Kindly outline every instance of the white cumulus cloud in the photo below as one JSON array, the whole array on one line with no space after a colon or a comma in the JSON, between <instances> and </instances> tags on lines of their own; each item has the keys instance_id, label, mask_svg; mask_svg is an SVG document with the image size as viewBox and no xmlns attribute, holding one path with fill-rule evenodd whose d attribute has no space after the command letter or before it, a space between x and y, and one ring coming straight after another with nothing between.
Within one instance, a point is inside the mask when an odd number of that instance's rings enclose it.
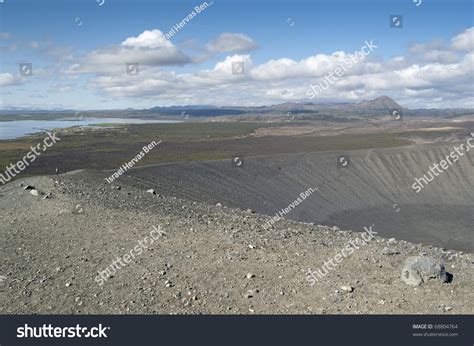
<instances>
[{"instance_id":1,"label":"white cumulus cloud","mask_svg":"<svg viewBox=\"0 0 474 346\"><path fill-rule=\"evenodd\" d=\"M210 42L206 45L207 50L214 53L219 53L223 52L230 53L238 53L249 52L258 48L258 45L248 36L244 34L232 33L222 33L215 39Z\"/></svg>"}]
</instances>

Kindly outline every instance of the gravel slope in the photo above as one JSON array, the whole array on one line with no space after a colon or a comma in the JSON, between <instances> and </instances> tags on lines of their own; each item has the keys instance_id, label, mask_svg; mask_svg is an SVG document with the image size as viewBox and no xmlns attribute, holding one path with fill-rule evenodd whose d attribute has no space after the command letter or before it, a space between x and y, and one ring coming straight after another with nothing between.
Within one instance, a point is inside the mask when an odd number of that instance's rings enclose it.
<instances>
[{"instance_id":1,"label":"gravel slope","mask_svg":"<svg viewBox=\"0 0 474 346\"><path fill-rule=\"evenodd\" d=\"M381 254L389 240L377 237L345 259L321 281L312 286L305 280L307 268L316 269L346 246L347 242L361 236L358 232L333 230L327 227L284 220L265 230L262 226L270 217L224 206L215 206L165 196L158 186L142 186L134 179L124 176L110 186L104 179L109 173L83 171L56 177L38 177L25 179L0 187L0 252L2 256L0 275L6 277L0 285L0 313L12 314L47 313L75 314L80 313L157 313L200 314L299 313L322 314L425 313L470 314L474 313L474 276L473 255L395 240L388 246L399 254L389 255ZM443 259L446 268L454 277L451 284L433 280L414 288L406 285L399 279L404 258L421 253ZM124 256L158 224L165 233L125 267L120 269L100 287L95 280L98 270L104 270L118 256ZM22 188L19 184L35 186L40 193L52 193L51 198L43 199ZM157 195L145 192L150 188L156 188ZM353 292L344 291L343 286L352 286Z\"/></svg>"},{"instance_id":2,"label":"gravel slope","mask_svg":"<svg viewBox=\"0 0 474 346\"><path fill-rule=\"evenodd\" d=\"M137 187L156 186L166 195L212 204L221 203L225 205L246 210L250 208L261 214L272 215L286 207L310 187L319 187L318 192L313 194L287 215L289 219L331 226L336 225L344 229L352 228L361 229L368 224L377 224L379 235L389 238L393 237L400 239L470 252L474 252L474 152L467 153L429 184L418 194L411 188L416 178L424 177L431 165L445 158L452 151L455 144L449 143L354 151L348 153L334 152L320 152L303 154L271 156L254 158L244 158L241 168L232 167L231 160L159 165L135 169L131 174ZM337 157L345 155L349 163L347 168L337 168Z\"/></svg>"}]
</instances>

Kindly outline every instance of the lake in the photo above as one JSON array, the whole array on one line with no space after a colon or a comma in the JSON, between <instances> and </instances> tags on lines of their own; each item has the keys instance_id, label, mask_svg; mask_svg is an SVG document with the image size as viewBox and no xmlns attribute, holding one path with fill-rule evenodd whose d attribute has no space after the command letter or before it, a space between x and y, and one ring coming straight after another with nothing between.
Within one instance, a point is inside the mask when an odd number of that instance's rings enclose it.
<instances>
[{"instance_id":1,"label":"lake","mask_svg":"<svg viewBox=\"0 0 474 346\"><path fill-rule=\"evenodd\" d=\"M105 123L110 124L134 124L157 123L177 123L181 121L167 120L147 120L139 119L117 118L83 118L85 119L71 120L26 120L4 121L0 121L0 140L13 139L21 137L29 134L41 132L47 130L51 130L55 128L66 128L76 126L90 126L94 124L101 124Z\"/></svg>"}]
</instances>

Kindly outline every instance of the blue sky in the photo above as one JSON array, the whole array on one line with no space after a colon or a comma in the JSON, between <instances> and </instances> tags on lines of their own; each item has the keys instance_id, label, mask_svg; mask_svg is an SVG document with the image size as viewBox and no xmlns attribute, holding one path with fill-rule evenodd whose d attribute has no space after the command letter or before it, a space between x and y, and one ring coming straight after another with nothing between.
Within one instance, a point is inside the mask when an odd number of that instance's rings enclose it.
<instances>
[{"instance_id":1,"label":"blue sky","mask_svg":"<svg viewBox=\"0 0 474 346\"><path fill-rule=\"evenodd\" d=\"M200 13L196 13L168 42L162 36L205 1L102 0L70 0L5 0L0 4L1 20L0 100L2 108L21 107L88 109L134 108L179 104L255 105L292 101L308 101L308 86L319 82L340 64L345 55L353 53L372 40L378 47L313 101L339 100L356 101L385 94L410 107L472 107L473 55L472 47L474 18L473 0L403 0L249 1L216 0ZM19 63L32 63L34 75L26 77L19 75ZM126 75L124 67L127 62L140 64L140 73L135 76ZM403 15L403 28L390 28L389 15ZM233 75L231 65L241 61L245 67L245 75Z\"/></svg>"}]
</instances>

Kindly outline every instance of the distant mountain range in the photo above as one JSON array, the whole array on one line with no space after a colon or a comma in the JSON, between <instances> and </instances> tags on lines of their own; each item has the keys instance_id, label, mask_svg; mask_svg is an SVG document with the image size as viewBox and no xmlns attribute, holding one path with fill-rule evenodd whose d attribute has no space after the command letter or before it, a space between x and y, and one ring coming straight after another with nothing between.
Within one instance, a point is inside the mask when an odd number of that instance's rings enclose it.
<instances>
[{"instance_id":1,"label":"distant mountain range","mask_svg":"<svg viewBox=\"0 0 474 346\"><path fill-rule=\"evenodd\" d=\"M333 120L335 116L356 115L379 115L384 116L392 114L394 110L408 115L417 116L439 116L454 117L468 114L472 114L472 110L468 109L409 109L402 106L391 98L387 96L383 96L370 100L365 100L355 103L339 103L289 102L268 106L240 107L219 107L210 105L206 106L196 106L192 105L165 107L152 107L149 111L165 115L180 115L184 114L195 117L214 116L231 116L246 115L251 116L268 115L301 115L300 118L327 120Z\"/></svg>"},{"instance_id":2,"label":"distant mountain range","mask_svg":"<svg viewBox=\"0 0 474 346\"><path fill-rule=\"evenodd\" d=\"M218 116L222 115L265 114L285 114L289 112L294 114L315 113L333 111L344 113L356 113L387 114L395 109L400 110L404 108L388 96L383 96L372 100L365 100L358 103L322 103L304 102L300 103L294 102L289 102L268 106L240 107L219 107L211 105L193 105L149 108L149 111L170 115L180 115L185 113L191 116Z\"/></svg>"},{"instance_id":3,"label":"distant mountain range","mask_svg":"<svg viewBox=\"0 0 474 346\"><path fill-rule=\"evenodd\" d=\"M200 117L235 116L247 115L248 116L262 116L298 114L308 118L324 120L329 120L335 116L354 115L390 115L394 110L413 116L433 116L454 117L473 114L473 109L409 109L403 107L391 98L387 96L383 96L370 100L365 100L355 103L339 103L289 102L268 106L258 106L246 107L203 105L192 105L161 107L160 106L144 109L100 110L83 111L86 114L99 116L110 115L112 111L114 115L122 117L129 116L138 118L141 117L156 117L177 116ZM68 112L74 112L74 110L51 110L15 108L0 110L0 114L8 115L11 114L55 114Z\"/></svg>"},{"instance_id":4,"label":"distant mountain range","mask_svg":"<svg viewBox=\"0 0 474 346\"><path fill-rule=\"evenodd\" d=\"M271 108L275 110L300 109L329 108L344 108L349 109L351 108L359 110L390 110L396 108L403 108L400 105L388 96L382 96L372 100L364 100L358 103L325 103L303 102L300 103L296 102L287 102L275 105L269 106L239 107L224 106L220 107L212 105L189 105L181 106L159 107L153 107L148 110L161 111L166 110L173 111L179 111L189 109L195 110L212 109L255 109L259 110Z\"/></svg>"},{"instance_id":5,"label":"distant mountain range","mask_svg":"<svg viewBox=\"0 0 474 346\"><path fill-rule=\"evenodd\" d=\"M344 112L361 113L379 113L386 114L393 110L403 110L404 108L388 96L382 96L372 100L366 100L356 103L314 103L310 102L302 103L287 102L269 107L274 110L287 111L295 111L299 110L310 111L325 111L332 110Z\"/></svg>"}]
</instances>

